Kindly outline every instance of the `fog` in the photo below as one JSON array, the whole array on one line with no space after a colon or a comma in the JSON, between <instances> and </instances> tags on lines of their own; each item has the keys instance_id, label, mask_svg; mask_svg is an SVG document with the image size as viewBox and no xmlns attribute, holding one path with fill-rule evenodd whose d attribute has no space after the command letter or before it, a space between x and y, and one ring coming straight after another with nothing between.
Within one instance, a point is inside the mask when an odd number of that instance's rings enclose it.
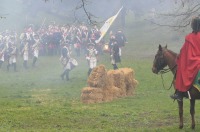
<instances>
[{"instance_id":1,"label":"fog","mask_svg":"<svg viewBox=\"0 0 200 132\"><path fill-rule=\"evenodd\" d=\"M133 23L135 27L140 26L135 23L139 20L149 24L153 23L152 26L151 32L155 30L164 30L171 35L175 32L175 36L174 39L179 39L178 35L179 36L183 37L187 32L184 31L188 29L188 25L182 28L179 27L179 25L185 25L189 22L192 15L187 17L182 21L183 17L176 17L165 15L168 14L177 14L189 9L199 2L195 1L189 2L183 6L180 0L124 0L86 0L83 8L81 0L25 0L1 0L0 9L0 17L1 15L0 24L0 32L7 30L14 30L20 33L28 26L31 24L35 25L35 27L40 28L41 26L48 25L52 23L61 24L59 25L67 24L72 25L70 24L80 23L91 24L90 21L97 22L98 28L102 26L107 19L116 14L117 11L123 6L126 10L125 14L124 21ZM120 16L123 15L119 15L118 19L113 25L117 23L121 23ZM90 20L86 14L86 13L90 14L91 16ZM117 25L119 27L123 27L123 25ZM173 26L178 26L174 28Z\"/></svg>"},{"instance_id":2,"label":"fog","mask_svg":"<svg viewBox=\"0 0 200 132\"><path fill-rule=\"evenodd\" d=\"M70 24L81 23L90 24L90 20L96 22L99 29L107 19L116 14L116 13L122 6L126 9L125 16L126 16L124 21L133 23L135 27L139 27L136 22L139 20L148 23L152 27L151 32L155 30L166 31L167 34L172 35L172 33L175 33L173 40L178 39L186 34L185 30L188 30L189 25L181 28L180 29L179 25L185 25L189 22L192 15L185 18L183 22L181 17L176 17L165 15L168 14L177 14L189 9L199 2L195 1L189 2L183 6L180 0L124 0L89 0L85 1L84 6L85 8L83 8L81 0L47 0L49 1L41 0L1 0L0 9L0 17L1 15L0 24L0 32L7 30L14 30L19 33L23 31L25 27L29 26L31 24L38 28L42 26L51 24L52 23L61 24L59 25L67 24L72 25ZM121 15L119 15L118 20L112 25L116 25L117 22L120 23L121 20L119 19ZM86 13L90 14L92 18L88 19ZM120 28L124 25L119 25ZM84 9L87 11L85 13Z\"/></svg>"},{"instance_id":3,"label":"fog","mask_svg":"<svg viewBox=\"0 0 200 132\"><path fill-rule=\"evenodd\" d=\"M7 28L22 29L26 25L30 23L36 24L40 25L46 17L46 23L48 22L55 21L59 23L73 23L74 21L78 21L82 22L83 21L87 22L88 20L84 11L83 8L79 8L82 4L80 0L50 0L45 2L44 0L1 0L0 11L0 16L4 17L0 21L1 26L0 29L4 30ZM111 16L115 14L120 7L123 6L129 11L133 12L137 16L143 16L152 10L158 12L167 12L173 8L175 8L171 5L176 5L171 1L167 1L153 0L143 1L131 0L133 1L126 0L122 1L118 0L101 0L103 1L95 0L89 0L85 2L85 7L86 11L93 15L92 16L91 19L100 23L104 21Z\"/></svg>"}]
</instances>

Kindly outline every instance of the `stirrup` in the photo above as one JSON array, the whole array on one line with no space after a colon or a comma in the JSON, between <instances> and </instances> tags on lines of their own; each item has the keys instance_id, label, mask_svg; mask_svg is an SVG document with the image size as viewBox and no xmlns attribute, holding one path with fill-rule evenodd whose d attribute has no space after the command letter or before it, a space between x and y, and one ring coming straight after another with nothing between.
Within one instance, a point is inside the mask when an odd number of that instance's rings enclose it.
<instances>
[{"instance_id":1,"label":"stirrup","mask_svg":"<svg viewBox=\"0 0 200 132\"><path fill-rule=\"evenodd\" d=\"M181 95L175 94L174 94L170 96L171 98L178 101L182 101L182 97L179 96Z\"/></svg>"}]
</instances>

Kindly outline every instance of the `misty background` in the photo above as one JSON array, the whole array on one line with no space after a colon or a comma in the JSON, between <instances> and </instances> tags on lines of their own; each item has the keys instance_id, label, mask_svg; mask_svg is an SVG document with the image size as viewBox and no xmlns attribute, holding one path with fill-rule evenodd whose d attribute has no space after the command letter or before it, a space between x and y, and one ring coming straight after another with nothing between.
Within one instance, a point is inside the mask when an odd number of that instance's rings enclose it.
<instances>
[{"instance_id":1,"label":"misty background","mask_svg":"<svg viewBox=\"0 0 200 132\"><path fill-rule=\"evenodd\" d=\"M150 42L150 45L157 47L158 44L169 44L174 45L176 51L178 51L182 44L184 40L184 36L191 31L189 24L192 17L198 13L198 9L196 14L194 12L189 14L184 14L187 16L181 15L191 9L200 7L195 5L199 3L197 0L189 1L185 1L183 6L183 0L140 0L142 1L134 0L88 0L84 1L86 11L91 15L91 21L96 22L97 26L100 28L108 18L116 14L116 13L123 5L124 11L118 17L110 29L112 30L121 28L126 29L125 33L130 42L136 43L140 45L142 43L146 44ZM40 28L42 26L48 25L54 22L61 25L64 24L75 24L81 23L90 24L90 21L87 16L83 9L81 0L15 0L1 0L0 9L0 17L1 15L0 24L0 32L7 30L14 30L18 32L22 32L29 24L33 24L36 28ZM145 41L142 36L147 39ZM126 23L123 25L122 23Z\"/></svg>"},{"instance_id":2,"label":"misty background","mask_svg":"<svg viewBox=\"0 0 200 132\"><path fill-rule=\"evenodd\" d=\"M41 25L46 18L45 25L53 21L62 24L67 24L65 23L71 24L78 21L80 22L84 22L88 23L88 19L83 9L84 8L80 8L81 4L82 4L80 0L50 0L45 2L44 0L1 0L0 9L0 16L4 16L3 17L0 22L1 25L0 30L4 30L8 28L13 28L17 30L21 30L25 25L30 24ZM91 19L98 22L99 26L101 26L105 20L113 15L118 11L120 7L124 6L126 10L126 14L131 14L132 18L135 19L154 17L152 13L161 12L168 12L173 9L177 5L173 2L168 0L150 0L146 1L130 0L89 0L85 2L85 7L88 12L93 16Z\"/></svg>"}]
</instances>

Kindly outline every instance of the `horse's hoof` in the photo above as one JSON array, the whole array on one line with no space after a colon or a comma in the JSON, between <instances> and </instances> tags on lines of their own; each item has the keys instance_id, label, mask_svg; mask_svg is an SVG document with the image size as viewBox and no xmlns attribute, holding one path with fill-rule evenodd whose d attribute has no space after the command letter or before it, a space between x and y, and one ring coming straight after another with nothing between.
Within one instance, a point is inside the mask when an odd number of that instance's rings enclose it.
<instances>
[{"instance_id":1,"label":"horse's hoof","mask_svg":"<svg viewBox=\"0 0 200 132\"><path fill-rule=\"evenodd\" d=\"M182 129L183 127L183 125L181 125L180 124L179 129Z\"/></svg>"}]
</instances>

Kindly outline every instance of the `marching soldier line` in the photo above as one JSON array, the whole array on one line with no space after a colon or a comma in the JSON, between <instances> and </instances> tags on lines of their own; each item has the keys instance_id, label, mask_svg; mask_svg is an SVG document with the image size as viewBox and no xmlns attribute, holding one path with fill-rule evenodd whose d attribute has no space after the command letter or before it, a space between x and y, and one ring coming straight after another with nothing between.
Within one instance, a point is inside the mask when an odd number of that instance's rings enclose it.
<instances>
[{"instance_id":1,"label":"marching soldier line","mask_svg":"<svg viewBox=\"0 0 200 132\"><path fill-rule=\"evenodd\" d=\"M69 78L69 73L72 69L78 65L78 63L75 59L71 57L71 53L75 52L76 57L80 57L81 55L85 56L89 67L88 76L92 70L97 64L97 55L102 54L104 49L110 53L112 59L111 63L113 66L113 70L118 68L116 64L117 63L121 62L120 55L121 57L121 48L126 44L126 39L124 35L121 30L120 30L115 33L110 34L110 41L108 45L105 45L103 40L99 43L95 43L96 39L97 41L101 35L101 34L97 26L88 27L83 24L77 26L73 25L67 25L59 26L61 25L51 24L47 26L37 29L31 24L19 35L13 31L9 31L7 30L1 33L0 34L0 68L5 64L8 72L12 66L15 72L17 69L17 60L19 59L18 54L23 58L23 68L26 69L30 66L28 66L31 57L32 59L31 66L34 67L37 65L37 61L40 56L48 55L49 56L57 55L61 55L60 61L63 66L63 72L60 77L64 80L65 76L67 81ZM106 48L103 46L107 46L107 48Z\"/></svg>"}]
</instances>

